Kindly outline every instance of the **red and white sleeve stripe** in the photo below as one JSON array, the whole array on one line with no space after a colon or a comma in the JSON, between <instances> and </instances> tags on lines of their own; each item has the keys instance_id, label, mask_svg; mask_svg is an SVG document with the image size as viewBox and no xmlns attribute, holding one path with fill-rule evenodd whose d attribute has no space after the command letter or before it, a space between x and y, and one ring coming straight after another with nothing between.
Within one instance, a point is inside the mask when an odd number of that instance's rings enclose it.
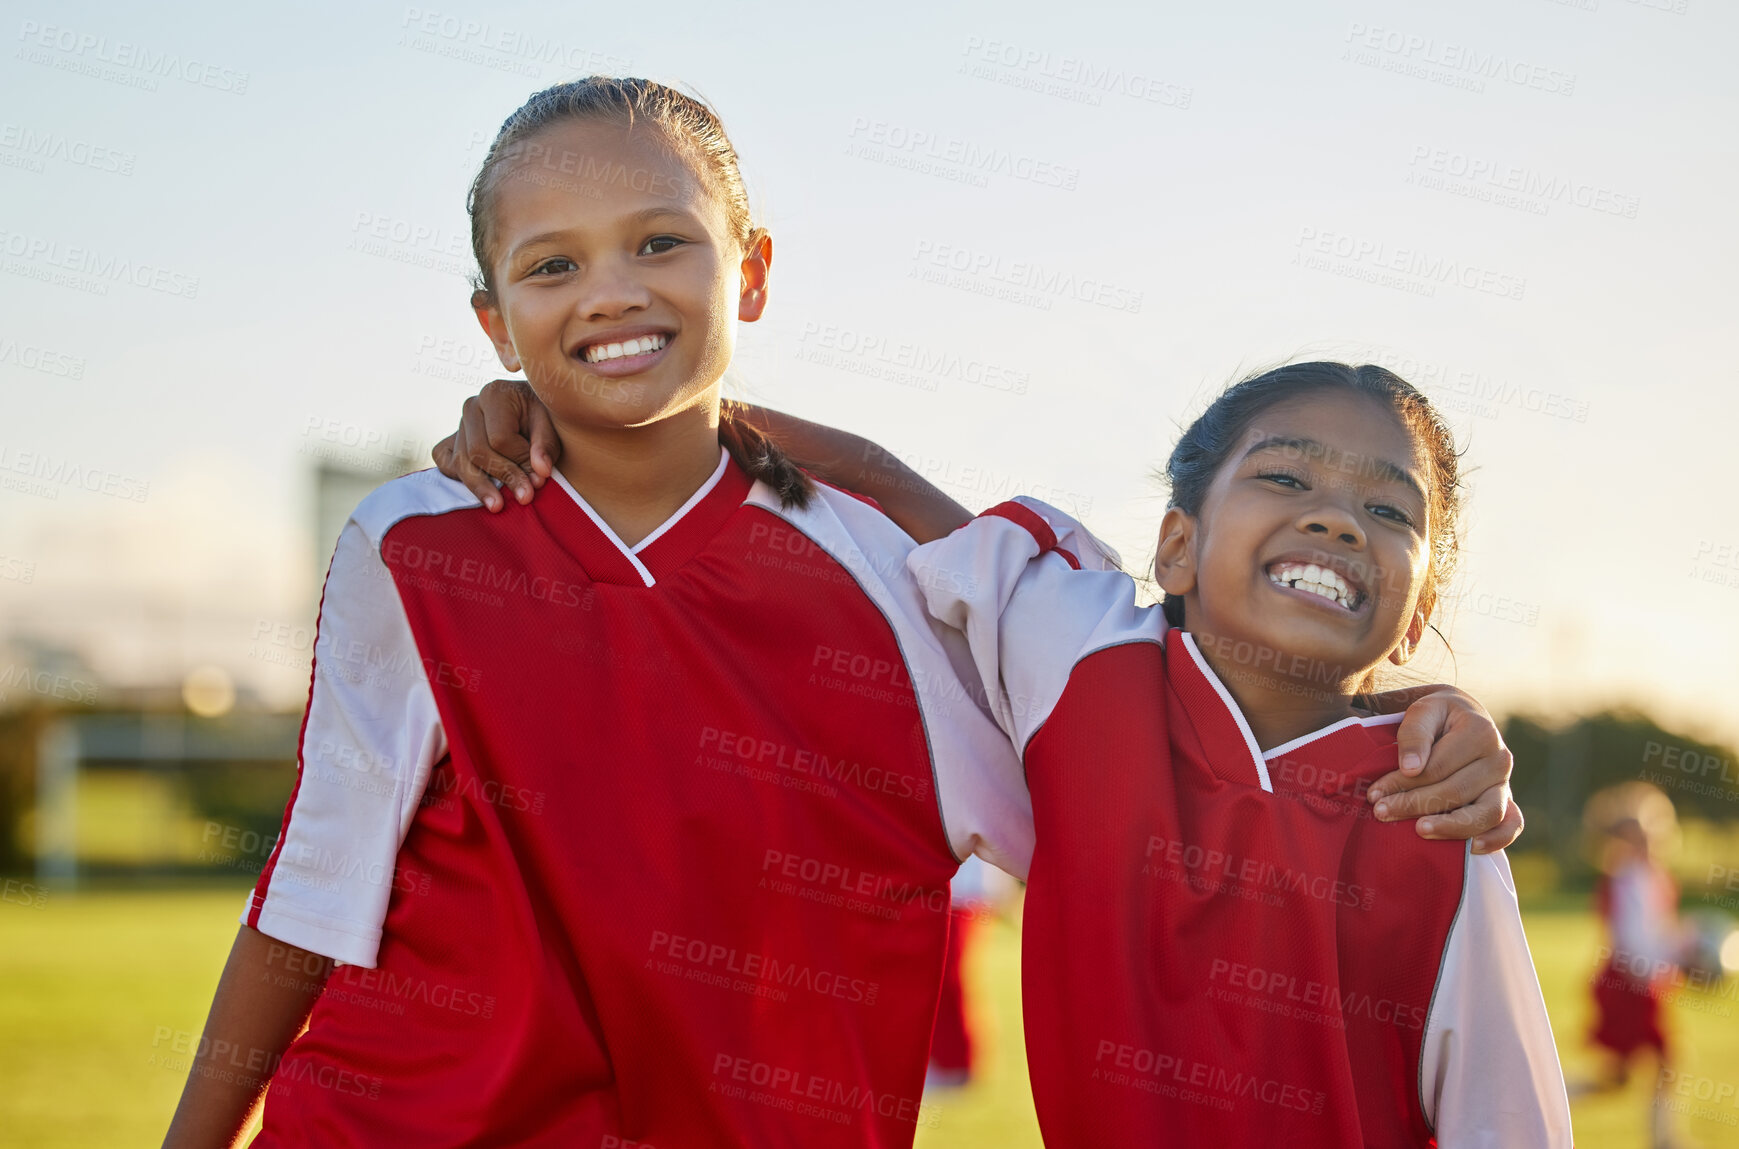
<instances>
[{"instance_id":1,"label":"red and white sleeve stripe","mask_svg":"<svg viewBox=\"0 0 1739 1149\"><path fill-rule=\"evenodd\" d=\"M946 538L918 547L907 561L934 618L965 633L980 677L988 690L991 714L1018 750L1022 751L1059 701L1077 661L1094 651L1126 641L1163 641L1164 621L1157 609L1137 606L1134 582L1116 567L1116 555L1070 516L1041 502L1023 497L990 509Z\"/></svg>"}]
</instances>

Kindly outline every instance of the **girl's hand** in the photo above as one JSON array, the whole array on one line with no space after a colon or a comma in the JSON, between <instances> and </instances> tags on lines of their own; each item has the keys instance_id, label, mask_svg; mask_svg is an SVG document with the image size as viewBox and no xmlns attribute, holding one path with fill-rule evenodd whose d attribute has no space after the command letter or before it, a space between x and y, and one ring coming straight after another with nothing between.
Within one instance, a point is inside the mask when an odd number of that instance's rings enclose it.
<instances>
[{"instance_id":1,"label":"girl's hand","mask_svg":"<svg viewBox=\"0 0 1739 1149\"><path fill-rule=\"evenodd\" d=\"M1521 812L1511 799L1508 784L1514 761L1489 713L1468 694L1450 686L1428 686L1376 696L1386 713L1405 705L1406 713L1397 735L1401 768L1374 782L1368 794L1377 818L1385 822L1417 817L1416 832L1427 839L1473 839L1473 853L1491 853L1516 841L1524 826Z\"/></svg>"},{"instance_id":2,"label":"girl's hand","mask_svg":"<svg viewBox=\"0 0 1739 1149\"><path fill-rule=\"evenodd\" d=\"M524 505L550 476L562 450L548 411L524 380L498 379L486 385L478 395L465 401L460 430L431 448L432 461L443 474L465 484L492 513L505 506L497 481ZM776 441L795 461L828 483L877 500L883 511L918 543L942 538L972 518L971 513L884 449L854 434L749 404L735 404L736 415Z\"/></svg>"},{"instance_id":3,"label":"girl's hand","mask_svg":"<svg viewBox=\"0 0 1739 1149\"><path fill-rule=\"evenodd\" d=\"M524 380L499 379L487 384L477 396L465 400L459 431L433 446L430 456L441 473L466 485L491 513L505 506L495 479L524 505L550 476L562 450L548 411Z\"/></svg>"}]
</instances>

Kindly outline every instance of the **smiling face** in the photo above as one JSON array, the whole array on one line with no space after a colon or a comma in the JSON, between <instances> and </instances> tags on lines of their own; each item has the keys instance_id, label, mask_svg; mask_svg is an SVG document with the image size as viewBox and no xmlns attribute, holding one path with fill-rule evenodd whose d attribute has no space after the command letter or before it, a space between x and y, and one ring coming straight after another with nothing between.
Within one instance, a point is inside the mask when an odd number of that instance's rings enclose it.
<instances>
[{"instance_id":1,"label":"smiling face","mask_svg":"<svg viewBox=\"0 0 1739 1149\"><path fill-rule=\"evenodd\" d=\"M493 293L479 292L472 304L506 368L521 370L560 427L622 428L646 425L698 404L717 407L719 383L734 351L735 320L757 320L764 305L771 243L761 234L744 251L710 185L680 151L669 146L657 128L602 119L566 119L531 136L498 175L489 205L489 255Z\"/></svg>"},{"instance_id":2,"label":"smiling face","mask_svg":"<svg viewBox=\"0 0 1739 1149\"><path fill-rule=\"evenodd\" d=\"M1321 389L1275 403L1261 412L1213 478L1197 517L1172 507L1163 527L1155 574L1168 593L1183 596L1187 629L1225 651L1247 642L1256 665L1243 668L1280 677L1306 676L1321 689L1345 688L1393 653L1404 657L1416 645L1429 613L1429 463L1402 421L1379 399L1339 389Z\"/></svg>"}]
</instances>

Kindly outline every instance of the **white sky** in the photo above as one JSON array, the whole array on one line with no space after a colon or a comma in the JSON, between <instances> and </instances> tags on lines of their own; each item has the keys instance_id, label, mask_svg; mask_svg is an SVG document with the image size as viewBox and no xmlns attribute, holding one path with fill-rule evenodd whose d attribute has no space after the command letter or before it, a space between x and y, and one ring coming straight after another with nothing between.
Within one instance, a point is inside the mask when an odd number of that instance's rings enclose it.
<instances>
[{"instance_id":1,"label":"white sky","mask_svg":"<svg viewBox=\"0 0 1739 1149\"><path fill-rule=\"evenodd\" d=\"M365 463L380 453L345 441L431 443L455 424L460 399L492 375L467 305L464 188L494 128L535 88L596 69L687 82L721 110L776 246L772 308L740 337L740 394L876 437L977 507L1027 488L1080 511L1135 562L1145 561L1164 501L1151 476L1184 420L1237 373L1302 353L1383 362L1431 388L1453 415L1475 471L1451 674L1499 709L1634 701L1688 727L1739 738L1739 519L1723 489L1732 452L1739 87L1730 59L1739 10L1714 0L1470 0L1430 3L887 4L842 16L796 1L750 5L290 5L5 3L0 128L0 635L76 648L111 682L168 681L212 661L284 706L304 696L306 651L274 629L312 620L311 462L322 448ZM886 379L879 355L959 366ZM984 368L1023 395L969 381Z\"/></svg>"}]
</instances>

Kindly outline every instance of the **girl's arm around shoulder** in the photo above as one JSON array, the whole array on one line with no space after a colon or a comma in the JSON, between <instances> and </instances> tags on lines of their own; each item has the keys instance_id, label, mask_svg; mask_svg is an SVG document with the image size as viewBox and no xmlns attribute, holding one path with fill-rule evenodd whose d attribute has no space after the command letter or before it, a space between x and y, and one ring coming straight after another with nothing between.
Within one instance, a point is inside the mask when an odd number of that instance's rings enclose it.
<instances>
[{"instance_id":1,"label":"girl's arm around shoulder","mask_svg":"<svg viewBox=\"0 0 1739 1149\"><path fill-rule=\"evenodd\" d=\"M774 440L792 459L831 485L875 500L887 516L919 543L941 538L971 518L971 513L887 450L861 436L759 406L733 403L734 415ZM526 504L552 473L562 451L548 412L524 380L497 379L464 403L457 432L432 447L431 457L442 473L465 484L491 513L504 507L504 492Z\"/></svg>"},{"instance_id":2,"label":"girl's arm around shoulder","mask_svg":"<svg viewBox=\"0 0 1739 1149\"><path fill-rule=\"evenodd\" d=\"M1075 664L1087 653L1121 642L1163 640L1163 623L1157 610L1136 605L1134 582L1117 568L1116 555L1070 516L1037 500L1021 498L992 508L948 537L916 548L906 561L934 618L965 634L981 681L986 684L993 716L1018 749L1023 749L1062 695Z\"/></svg>"},{"instance_id":3,"label":"girl's arm around shoulder","mask_svg":"<svg viewBox=\"0 0 1739 1149\"><path fill-rule=\"evenodd\" d=\"M1420 1097L1441 1149L1568 1149L1573 1144L1568 1102L1552 1031L1523 928L1507 858L1502 852L1476 856L1469 851L1462 904L1446 945L1421 1052Z\"/></svg>"}]
</instances>

